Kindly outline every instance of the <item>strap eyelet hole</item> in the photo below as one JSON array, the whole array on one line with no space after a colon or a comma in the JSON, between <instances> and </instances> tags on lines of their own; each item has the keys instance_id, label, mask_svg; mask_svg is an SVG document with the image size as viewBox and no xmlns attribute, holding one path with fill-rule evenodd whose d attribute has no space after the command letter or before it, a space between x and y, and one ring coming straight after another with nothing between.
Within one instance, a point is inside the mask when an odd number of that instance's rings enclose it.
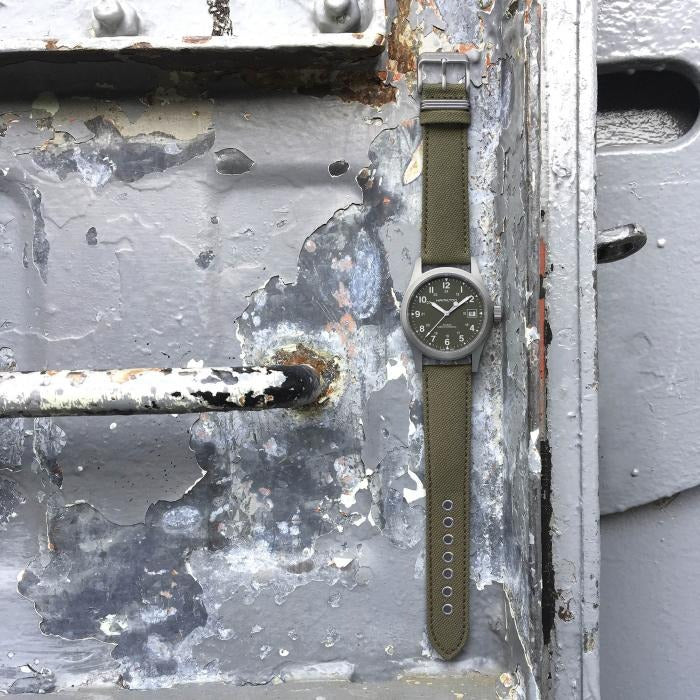
<instances>
[{"instance_id":1,"label":"strap eyelet hole","mask_svg":"<svg viewBox=\"0 0 700 700\"><path fill-rule=\"evenodd\" d=\"M448 511L452 510L453 506L453 501L448 499L444 500L442 504L442 508L446 511Z\"/></svg>"},{"instance_id":2,"label":"strap eyelet hole","mask_svg":"<svg viewBox=\"0 0 700 700\"><path fill-rule=\"evenodd\" d=\"M452 562L454 557L452 551L448 551L444 553L443 554L442 558L444 562L448 563Z\"/></svg>"},{"instance_id":3,"label":"strap eyelet hole","mask_svg":"<svg viewBox=\"0 0 700 700\"><path fill-rule=\"evenodd\" d=\"M447 580L451 579L453 576L453 570L450 568L445 568L442 573L443 578Z\"/></svg>"},{"instance_id":4,"label":"strap eyelet hole","mask_svg":"<svg viewBox=\"0 0 700 700\"><path fill-rule=\"evenodd\" d=\"M444 586L442 590L442 595L447 598L451 596L453 592L453 591L452 587L448 586Z\"/></svg>"},{"instance_id":5,"label":"strap eyelet hole","mask_svg":"<svg viewBox=\"0 0 700 700\"><path fill-rule=\"evenodd\" d=\"M442 539L444 544L449 546L453 544L454 540L454 536L448 533L444 535Z\"/></svg>"},{"instance_id":6,"label":"strap eyelet hole","mask_svg":"<svg viewBox=\"0 0 700 700\"><path fill-rule=\"evenodd\" d=\"M443 614L447 615L451 615L453 610L453 606L451 604L447 603L442 606L442 610Z\"/></svg>"},{"instance_id":7,"label":"strap eyelet hole","mask_svg":"<svg viewBox=\"0 0 700 700\"><path fill-rule=\"evenodd\" d=\"M454 523L454 519L452 517L448 516L443 519L443 526L447 528L451 528L452 527Z\"/></svg>"}]
</instances>

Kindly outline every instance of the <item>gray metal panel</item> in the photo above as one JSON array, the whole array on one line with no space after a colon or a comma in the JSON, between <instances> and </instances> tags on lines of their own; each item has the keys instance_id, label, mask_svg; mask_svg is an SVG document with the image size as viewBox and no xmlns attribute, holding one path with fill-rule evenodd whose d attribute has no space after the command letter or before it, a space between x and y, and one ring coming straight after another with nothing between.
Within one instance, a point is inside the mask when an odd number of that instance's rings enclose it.
<instances>
[{"instance_id":1,"label":"gray metal panel","mask_svg":"<svg viewBox=\"0 0 700 700\"><path fill-rule=\"evenodd\" d=\"M611 700L685 698L696 697L697 658L700 647L700 601L697 594L697 582L700 578L700 562L697 545L700 490L692 489L677 496L674 500L650 504L605 517L601 524L603 551L601 585L601 673L605 698Z\"/></svg>"},{"instance_id":2,"label":"gray metal panel","mask_svg":"<svg viewBox=\"0 0 700 700\"><path fill-rule=\"evenodd\" d=\"M687 136L662 146L641 144L608 146L599 151L598 219L601 229L632 221L645 228L651 243L633 257L599 270L601 425L601 509L603 513L620 511L700 484L700 402L700 328L696 294L700 286L697 227L700 178L700 125L696 125ZM683 23L669 22L660 16L654 3L605 2L600 15L599 62L644 65L645 60L686 72L696 84L700 63L700 50L695 39L700 23L700 7L674 0L666 9L685 13Z\"/></svg>"},{"instance_id":3,"label":"gray metal panel","mask_svg":"<svg viewBox=\"0 0 700 700\"><path fill-rule=\"evenodd\" d=\"M529 271L532 229L523 205L532 189L524 138L526 109L537 118L537 95L527 95L522 45L537 15L499 1L486 13L446 0L436 8L401 1L385 61L375 67L336 73L244 69L219 57L214 70L191 57L144 57L123 61L41 64L25 57L3 73L2 196L6 319L1 330L5 364L16 361L18 368L135 366L152 357L167 365L199 361L217 365L261 363L284 354L337 361L342 381L324 407L302 414L278 412L267 417L204 414L195 422L173 417L73 418L4 423L2 436L9 516L0 533L3 551L0 607L18 632L0 641L0 688L61 690L82 683L157 688L190 682L272 683L300 678L341 679L372 683L412 673L500 675L493 692L534 695L541 662L536 586L536 512L532 512L527 396ZM493 296L508 300L510 311L502 332L492 334L475 384L472 549L472 637L458 663L442 664L426 645L424 631L422 433L418 376L398 322L398 303L419 248L421 150L413 91L416 50L467 46L473 40L483 51L471 104L472 243ZM466 675L470 692L481 693L481 685Z\"/></svg>"},{"instance_id":4,"label":"gray metal panel","mask_svg":"<svg viewBox=\"0 0 700 700\"><path fill-rule=\"evenodd\" d=\"M699 608L697 589L699 563L697 549L699 495L696 488L677 494L700 483L698 440L700 377L697 299L699 289L697 219L700 153L697 126L679 141L670 141L669 114L647 110L632 116L643 137L654 131L668 142L662 145L618 145L601 149L598 158L599 221L602 227L632 220L645 228L651 241L635 256L599 270L601 438L601 507L608 515L602 520L601 629L601 674L604 696L613 700L640 697L655 699L695 697ZM700 13L697 3L669 2L660 13L657 3L609 0L601 4L598 54L600 62L681 69L695 82L700 59L697 42ZM604 126L606 144L627 142L629 120L621 120L616 128L610 119ZM682 22L669 20L682 12Z\"/></svg>"}]
</instances>

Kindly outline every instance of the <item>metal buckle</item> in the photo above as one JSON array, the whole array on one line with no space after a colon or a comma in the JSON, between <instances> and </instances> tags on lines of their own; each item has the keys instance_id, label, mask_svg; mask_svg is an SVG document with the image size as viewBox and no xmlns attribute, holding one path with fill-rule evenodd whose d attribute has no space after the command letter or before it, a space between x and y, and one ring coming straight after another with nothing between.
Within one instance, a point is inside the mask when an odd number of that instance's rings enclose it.
<instances>
[{"instance_id":1,"label":"metal buckle","mask_svg":"<svg viewBox=\"0 0 700 700\"><path fill-rule=\"evenodd\" d=\"M469 77L468 65L469 61L467 55L454 52L427 52L420 55L418 61L418 71L417 93L421 96L423 85L423 66L427 64L439 64L441 67L441 85L444 90L447 84L447 70L449 65L460 65L464 67L464 76L465 92L468 93Z\"/></svg>"}]
</instances>

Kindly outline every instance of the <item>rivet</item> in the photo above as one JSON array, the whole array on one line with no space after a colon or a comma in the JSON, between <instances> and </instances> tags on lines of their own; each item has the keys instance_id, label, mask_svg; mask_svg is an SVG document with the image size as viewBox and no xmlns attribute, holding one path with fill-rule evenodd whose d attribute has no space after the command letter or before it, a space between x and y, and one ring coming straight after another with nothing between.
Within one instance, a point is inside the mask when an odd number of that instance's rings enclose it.
<instances>
[{"instance_id":1,"label":"rivet","mask_svg":"<svg viewBox=\"0 0 700 700\"><path fill-rule=\"evenodd\" d=\"M443 554L442 559L447 563L448 563L452 562L453 558L453 553L449 551L448 551L444 553Z\"/></svg>"},{"instance_id":2,"label":"rivet","mask_svg":"<svg viewBox=\"0 0 700 700\"><path fill-rule=\"evenodd\" d=\"M450 568L445 568L442 573L443 578L448 580L452 578L453 576L453 570Z\"/></svg>"},{"instance_id":3,"label":"rivet","mask_svg":"<svg viewBox=\"0 0 700 700\"><path fill-rule=\"evenodd\" d=\"M444 586L442 590L442 595L445 597L449 597L452 595L453 591L452 587L448 586Z\"/></svg>"},{"instance_id":4,"label":"rivet","mask_svg":"<svg viewBox=\"0 0 700 700\"><path fill-rule=\"evenodd\" d=\"M96 21L95 30L97 36L121 36L138 35L140 28L140 24L138 16L134 8L126 2L117 0L101 0L93 7L93 15Z\"/></svg>"},{"instance_id":5,"label":"rivet","mask_svg":"<svg viewBox=\"0 0 700 700\"><path fill-rule=\"evenodd\" d=\"M453 526L454 522L453 518L449 516L448 516L443 519L443 523L444 527L449 528Z\"/></svg>"},{"instance_id":6,"label":"rivet","mask_svg":"<svg viewBox=\"0 0 700 700\"><path fill-rule=\"evenodd\" d=\"M454 540L454 536L448 533L443 536L443 543L448 546L453 544Z\"/></svg>"},{"instance_id":7,"label":"rivet","mask_svg":"<svg viewBox=\"0 0 700 700\"><path fill-rule=\"evenodd\" d=\"M330 33L337 33L358 31L361 20L361 12L358 0L315 0L314 11L316 21L321 32Z\"/></svg>"},{"instance_id":8,"label":"rivet","mask_svg":"<svg viewBox=\"0 0 700 700\"><path fill-rule=\"evenodd\" d=\"M453 506L453 501L448 499L447 499L442 502L442 507L445 511L449 511L452 510Z\"/></svg>"},{"instance_id":9,"label":"rivet","mask_svg":"<svg viewBox=\"0 0 700 700\"><path fill-rule=\"evenodd\" d=\"M444 604L442 608L442 612L446 615L451 615L453 610L453 606L451 604L447 603L445 604Z\"/></svg>"}]
</instances>

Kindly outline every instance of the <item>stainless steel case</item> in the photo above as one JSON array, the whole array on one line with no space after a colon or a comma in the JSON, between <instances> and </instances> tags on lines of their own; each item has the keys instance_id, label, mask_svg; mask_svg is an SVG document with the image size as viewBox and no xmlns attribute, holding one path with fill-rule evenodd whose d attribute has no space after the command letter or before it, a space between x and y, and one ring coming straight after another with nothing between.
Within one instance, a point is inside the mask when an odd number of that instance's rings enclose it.
<instances>
[{"instance_id":1,"label":"stainless steel case","mask_svg":"<svg viewBox=\"0 0 700 700\"><path fill-rule=\"evenodd\" d=\"M413 274L403 297L400 313L401 324L409 342L425 356L439 360L452 361L462 359L479 352L493 326L494 318L494 306L487 289L480 274L476 260L472 257L470 271L455 267L435 267L423 272L421 261L417 261ZM408 318L408 309L410 301L419 286L431 279L445 275L461 278L475 287L483 300L485 312L484 322L476 338L464 348L445 352L434 349L420 340L411 327ZM475 370L478 363L473 360L472 365Z\"/></svg>"}]
</instances>

